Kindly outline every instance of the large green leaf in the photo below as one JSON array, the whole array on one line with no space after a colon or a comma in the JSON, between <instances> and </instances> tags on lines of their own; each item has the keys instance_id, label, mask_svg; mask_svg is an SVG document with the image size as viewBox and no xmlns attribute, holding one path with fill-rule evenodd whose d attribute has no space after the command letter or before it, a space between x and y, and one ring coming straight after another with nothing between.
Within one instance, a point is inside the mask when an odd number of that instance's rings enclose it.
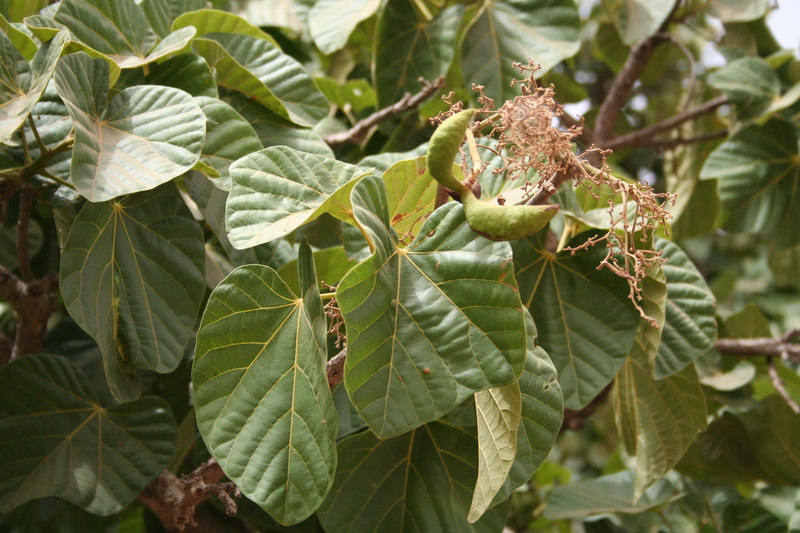
<instances>
[{"instance_id":1,"label":"large green leaf","mask_svg":"<svg viewBox=\"0 0 800 533\"><path fill-rule=\"evenodd\" d=\"M427 170L427 161L425 156L416 159L399 161L382 173L381 177L384 183L386 190L391 225L399 235L409 234L413 236L418 233L425 219L434 208L437 183L430 175Z\"/></svg>"},{"instance_id":2,"label":"large green leaf","mask_svg":"<svg viewBox=\"0 0 800 533\"><path fill-rule=\"evenodd\" d=\"M102 203L86 203L74 221L62 253L60 275L62 295L70 316L95 339L103 352L106 375L115 398L128 399L138 396L139 386L132 369L145 368L164 373L173 371L180 362L205 292L204 265L204 250L200 228L186 207L175 186L170 184L158 189Z\"/></svg>"},{"instance_id":3,"label":"large green leaf","mask_svg":"<svg viewBox=\"0 0 800 533\"><path fill-rule=\"evenodd\" d=\"M218 95L216 83L211 69L203 58L189 53L176 56L152 66L149 73L144 77L143 84L152 85L163 85L184 91L195 97L202 96L216 98Z\"/></svg>"},{"instance_id":4,"label":"large green leaf","mask_svg":"<svg viewBox=\"0 0 800 533\"><path fill-rule=\"evenodd\" d=\"M635 487L633 501L637 501L644 492L661 478L678 462L700 431L706 428L706 410L705 399L695 368L690 366L659 381L653 379L650 363L647 356L646 340L637 336L637 342L618 375L613 394L618 428L630 435L625 440L628 454L637 458ZM652 328L647 322L642 321L640 328Z\"/></svg>"},{"instance_id":5,"label":"large green leaf","mask_svg":"<svg viewBox=\"0 0 800 533\"><path fill-rule=\"evenodd\" d=\"M9 138L24 122L44 92L56 68L58 59L70 36L65 32L60 32L37 51L29 65L4 32L0 32L0 142Z\"/></svg>"},{"instance_id":6,"label":"large green leaf","mask_svg":"<svg viewBox=\"0 0 800 533\"><path fill-rule=\"evenodd\" d=\"M504 485L495 496L492 505L504 501L518 488L528 482L536 471L545 461L561 428L563 417L563 395L557 379L555 368L546 352L537 343L538 334L530 313L526 312L527 354L524 370L518 382L522 396L521 420L519 425L516 457Z\"/></svg>"},{"instance_id":7,"label":"large green leaf","mask_svg":"<svg viewBox=\"0 0 800 533\"><path fill-rule=\"evenodd\" d=\"M151 189L168 181L192 168L199 158L205 136L205 116L190 95L180 90L161 86L140 86L124 89L108 102L108 64L100 59L94 59L83 53L63 57L58 63L55 77L56 87L75 124L75 142L71 164L71 178L78 192L94 203L109 200L118 196Z\"/></svg>"},{"instance_id":8,"label":"large green leaf","mask_svg":"<svg viewBox=\"0 0 800 533\"><path fill-rule=\"evenodd\" d=\"M37 52L39 47L26 27L19 24L12 24L0 14L0 29L8 38L26 61L31 61ZM20 29L20 27L25 29Z\"/></svg>"},{"instance_id":9,"label":"large green leaf","mask_svg":"<svg viewBox=\"0 0 800 533\"><path fill-rule=\"evenodd\" d=\"M656 33L671 12L677 0L608 0L603 3L611 14L614 22L624 43L628 45L632 45Z\"/></svg>"},{"instance_id":10,"label":"large green leaf","mask_svg":"<svg viewBox=\"0 0 800 533\"><path fill-rule=\"evenodd\" d=\"M800 481L800 415L796 414L780 395L772 395L763 400L763 409L752 413L748 413L753 444L756 451L755 455L759 464L772 482L789 485L797 485Z\"/></svg>"},{"instance_id":11,"label":"large green leaf","mask_svg":"<svg viewBox=\"0 0 800 533\"><path fill-rule=\"evenodd\" d=\"M607 270L596 270L606 252L603 248L575 253L563 252L555 255L545 249L546 229L537 234L514 243L514 256L516 275L522 301L530 311L539 331L539 340L557 368L560 382L565 398L565 407L579 409L585 406L612 380L624 363L633 345L639 322L638 315L627 298L629 288L626 282Z\"/></svg>"},{"instance_id":12,"label":"large green leaf","mask_svg":"<svg viewBox=\"0 0 800 533\"><path fill-rule=\"evenodd\" d=\"M393 439L377 439L370 431L351 436L338 443L339 463L333 488L317 513L327 533L448 533L452 532L475 533L494 533L501 530L505 521L508 507L501 504L490 510L475 524L467 523L467 514L477 474L477 441L474 428L456 428L434 421Z\"/></svg>"},{"instance_id":13,"label":"large green leaf","mask_svg":"<svg viewBox=\"0 0 800 533\"><path fill-rule=\"evenodd\" d=\"M720 198L728 216L725 226L728 230L746 233L766 233L773 237L781 249L800 244L800 159L798 155L798 135L795 125L775 119L762 126L752 126L740 131L712 152L705 164L701 173L700 179L717 179Z\"/></svg>"},{"instance_id":14,"label":"large green leaf","mask_svg":"<svg viewBox=\"0 0 800 533\"><path fill-rule=\"evenodd\" d=\"M663 251L663 256L668 260L662 267L667 284L666 318L653 370L655 379L662 379L675 373L689 365L692 361L712 348L717 336L716 315L716 301L702 276L690 259L677 244L658 238L655 243L657 248Z\"/></svg>"},{"instance_id":15,"label":"large green leaf","mask_svg":"<svg viewBox=\"0 0 800 533\"><path fill-rule=\"evenodd\" d=\"M519 382L508 385L476 392L474 398L477 416L477 427L479 451L478 475L468 516L469 523L477 521L491 505L496 495L504 485L515 460L517 452L518 432L521 417L522 401Z\"/></svg>"},{"instance_id":16,"label":"large green leaf","mask_svg":"<svg viewBox=\"0 0 800 533\"><path fill-rule=\"evenodd\" d=\"M252 101L240 93L231 92L226 99L231 106L244 118L249 122L256 132L264 148L272 146L287 146L296 150L327 157L334 158L333 151L320 137L308 129L298 127L289 121L282 118L258 103ZM365 165L360 165L363 169Z\"/></svg>"},{"instance_id":17,"label":"large green leaf","mask_svg":"<svg viewBox=\"0 0 800 533\"><path fill-rule=\"evenodd\" d=\"M0 464L3 474L0 484L0 511L5 512L30 499L55 496L65 499L95 514L109 515L124 509L168 463L174 451L177 432L175 422L165 401L155 397L144 397L132 402L105 406L99 404L88 380L78 367L62 356L35 354L13 361L0 372Z\"/></svg>"},{"instance_id":18,"label":"large green leaf","mask_svg":"<svg viewBox=\"0 0 800 533\"><path fill-rule=\"evenodd\" d=\"M422 88L418 78L422 77L429 81L446 74L454 57L456 34L464 12L463 6L455 5L441 11L431 21L421 20L412 4L412 0L390 0L384 6L378 19L373 66L374 78L378 109L385 107L398 101L406 92L415 93Z\"/></svg>"},{"instance_id":19,"label":"large green leaf","mask_svg":"<svg viewBox=\"0 0 800 533\"><path fill-rule=\"evenodd\" d=\"M360 178L368 174L355 166L332 159L293 150L282 145L265 149L239 159L230 166L232 184L227 206L227 224L230 240L234 247L242 249L274 240L327 212L345 220L350 219L348 204L349 189Z\"/></svg>"},{"instance_id":20,"label":"large green leaf","mask_svg":"<svg viewBox=\"0 0 800 533\"><path fill-rule=\"evenodd\" d=\"M348 350L344 380L354 405L376 435L381 438L397 435L441 416L477 391L510 384L518 378L524 364L526 343L524 318L513 276L511 251L507 243L496 243L480 237L469 229L460 204L447 204L433 213L424 224L417 239L405 249L399 248L395 234L390 228L383 183L378 178L366 178L356 185L351 196L354 216L371 242L372 255L351 270L338 285L337 298L347 329Z\"/></svg>"},{"instance_id":21,"label":"large green leaf","mask_svg":"<svg viewBox=\"0 0 800 533\"><path fill-rule=\"evenodd\" d=\"M214 9L202 9L188 13L185 13L175 19L171 27L173 31L188 27L194 27L197 32L196 36L200 37L210 33L240 34L264 40L276 46L279 46L271 36L238 15Z\"/></svg>"},{"instance_id":22,"label":"large green leaf","mask_svg":"<svg viewBox=\"0 0 800 533\"><path fill-rule=\"evenodd\" d=\"M201 97L196 97L195 101L206 116L208 126L200 160L213 168L219 173L219 177L213 180L215 185L225 190L229 190L231 180L229 170L231 163L248 154L259 151L262 147L259 139L249 122L244 119L229 105L215 98Z\"/></svg>"},{"instance_id":23,"label":"large green leaf","mask_svg":"<svg viewBox=\"0 0 800 533\"><path fill-rule=\"evenodd\" d=\"M380 4L380 0L317 0L307 15L311 35L320 51L327 55L332 53L344 47L351 33L360 22L373 15L377 10Z\"/></svg>"},{"instance_id":24,"label":"large green leaf","mask_svg":"<svg viewBox=\"0 0 800 533\"><path fill-rule=\"evenodd\" d=\"M787 529L787 524L770 512L762 507L756 504L748 502L733 502L725 507L723 514L723 527L722 531L725 533L786 533Z\"/></svg>"},{"instance_id":25,"label":"large green leaf","mask_svg":"<svg viewBox=\"0 0 800 533\"><path fill-rule=\"evenodd\" d=\"M267 41L246 35L236 34L210 33L194 41L194 45L199 55L203 56L216 71L217 81L219 85L245 94L281 117L303 126L314 126L329 113L330 105L314 84L312 77L305 71L300 63Z\"/></svg>"},{"instance_id":26,"label":"large green leaf","mask_svg":"<svg viewBox=\"0 0 800 533\"><path fill-rule=\"evenodd\" d=\"M520 72L511 66L513 62L526 62L527 58L531 58L543 67L542 75L563 60L573 56L578 51L580 44L580 16L573 0L517 0L512 2L501 1L485 3L480 13L474 18L463 39L461 53L461 67L465 81L485 86L486 94L500 103L519 95L519 91L509 86L510 79L520 78Z\"/></svg>"},{"instance_id":27,"label":"large green leaf","mask_svg":"<svg viewBox=\"0 0 800 533\"><path fill-rule=\"evenodd\" d=\"M159 40L147 21L145 14L135 0L62 0L54 17L55 22L68 27L70 32L78 41L113 60L122 68L134 68L143 66L181 50L191 41L195 34L194 28L183 28Z\"/></svg>"},{"instance_id":28,"label":"large green leaf","mask_svg":"<svg viewBox=\"0 0 800 533\"><path fill-rule=\"evenodd\" d=\"M634 500L634 481L635 475L633 471L622 471L607 476L556 487L551 494L544 512L544 516L551 519L571 519L582 518L595 514L617 512L615 513L635 514L665 504L674 493L672 486L667 480L662 480L646 491L638 501Z\"/></svg>"},{"instance_id":29,"label":"large green leaf","mask_svg":"<svg viewBox=\"0 0 800 533\"><path fill-rule=\"evenodd\" d=\"M259 504L282 524L298 523L312 514L322 502L333 482L336 466L337 418L326 375L326 319L318 289L310 247L304 242L299 250L298 274L302 295L295 296L273 269L258 265L245 266L234 271L212 292L198 334L192 378L194 386L198 426L209 449L227 475L247 497Z\"/></svg>"},{"instance_id":30,"label":"large green leaf","mask_svg":"<svg viewBox=\"0 0 800 533\"><path fill-rule=\"evenodd\" d=\"M206 5L205 0L142 0L139 4L151 29L161 38L165 37L170 33L173 22L184 13L203 9Z\"/></svg>"}]
</instances>

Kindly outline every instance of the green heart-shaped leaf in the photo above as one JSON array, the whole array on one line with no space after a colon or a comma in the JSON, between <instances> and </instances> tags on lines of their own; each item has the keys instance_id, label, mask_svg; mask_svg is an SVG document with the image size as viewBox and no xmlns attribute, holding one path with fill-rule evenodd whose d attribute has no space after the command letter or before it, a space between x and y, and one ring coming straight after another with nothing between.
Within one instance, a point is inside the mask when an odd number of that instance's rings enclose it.
<instances>
[{"instance_id":1,"label":"green heart-shaped leaf","mask_svg":"<svg viewBox=\"0 0 800 533\"><path fill-rule=\"evenodd\" d=\"M121 195L152 189L191 169L199 159L205 137L206 117L189 94L179 90L162 86L138 86L124 89L108 102L109 77L108 64L100 59L94 59L83 53L63 57L58 63L55 77L56 87L75 124L75 141L71 165L71 179L80 193L92 202L108 200Z\"/></svg>"},{"instance_id":2,"label":"green heart-shaped leaf","mask_svg":"<svg viewBox=\"0 0 800 533\"><path fill-rule=\"evenodd\" d=\"M728 216L725 226L727 230L747 233L763 233L773 236L781 249L800 244L800 159L798 155L798 135L796 125L780 120L774 119L762 126L754 126L741 130L712 152L701 171L700 179L717 179L719 195Z\"/></svg>"},{"instance_id":3,"label":"green heart-shaped leaf","mask_svg":"<svg viewBox=\"0 0 800 533\"><path fill-rule=\"evenodd\" d=\"M730 102L735 104L738 117L742 120L755 117L762 113L780 94L781 84L778 76L766 61L760 58L744 57L733 61L714 74L711 85L725 94Z\"/></svg>"},{"instance_id":4,"label":"green heart-shaped leaf","mask_svg":"<svg viewBox=\"0 0 800 533\"><path fill-rule=\"evenodd\" d=\"M167 60L151 66L150 71L144 79L144 84L151 85L163 85L184 91L195 97L202 96L218 98L217 86L211 69L203 58L196 55L187 53L176 56Z\"/></svg>"},{"instance_id":5,"label":"green heart-shaped leaf","mask_svg":"<svg viewBox=\"0 0 800 533\"><path fill-rule=\"evenodd\" d=\"M99 405L89 382L80 369L64 357L37 353L13 361L0 371L0 433L4 436L0 445L0 468L4 472L0 485L0 510L4 513L30 499L55 496L65 499L94 514L109 515L126 508L167 464L173 455L177 433L176 425L166 401L155 397L144 397L132 402L107 406Z\"/></svg>"},{"instance_id":6,"label":"green heart-shaped leaf","mask_svg":"<svg viewBox=\"0 0 800 533\"><path fill-rule=\"evenodd\" d=\"M399 248L394 231L390 229L383 183L377 178L366 178L355 186L350 198L354 216L371 242L372 255L351 270L338 285L337 298L347 329L348 350L344 380L352 401L372 430L381 438L397 435L441 416L477 391L513 383L518 377L524 364L526 342L524 317L511 268L511 251L507 244L493 242L478 236L467 225L460 204L447 204L433 213L424 224L417 239L405 249Z\"/></svg>"},{"instance_id":7,"label":"green heart-shaped leaf","mask_svg":"<svg viewBox=\"0 0 800 533\"><path fill-rule=\"evenodd\" d=\"M629 46L634 44L656 33L672 11L677 0L609 0L603 4L611 14L614 22L624 43Z\"/></svg>"},{"instance_id":8,"label":"green heart-shaped leaf","mask_svg":"<svg viewBox=\"0 0 800 533\"><path fill-rule=\"evenodd\" d=\"M44 92L56 68L58 59L69 38L68 33L60 32L38 50L29 65L4 32L0 32L0 142L9 138L24 122Z\"/></svg>"},{"instance_id":9,"label":"green heart-shaped leaf","mask_svg":"<svg viewBox=\"0 0 800 533\"><path fill-rule=\"evenodd\" d=\"M268 148L241 158L230 166L232 184L227 206L227 223L230 240L234 247L242 249L274 240L327 212L343 220L352 220L349 207L350 189L357 180L368 174L355 166L332 159L293 150L283 146Z\"/></svg>"},{"instance_id":10,"label":"green heart-shaped leaf","mask_svg":"<svg viewBox=\"0 0 800 533\"><path fill-rule=\"evenodd\" d=\"M74 221L62 253L60 276L62 295L70 316L97 342L103 352L106 374L115 397L128 400L140 394L133 368L145 368L164 373L173 371L181 360L205 292L204 263L205 255L201 231L173 184L158 189L102 203L86 203Z\"/></svg>"},{"instance_id":11,"label":"green heart-shaped leaf","mask_svg":"<svg viewBox=\"0 0 800 533\"><path fill-rule=\"evenodd\" d=\"M310 247L302 243L298 260L298 276L302 294L295 296L273 269L252 264L235 270L212 292L199 330L192 377L199 429L210 451L228 476L246 496L257 503L282 524L294 524L310 516L322 502L333 482L336 465L337 418L326 376L327 347L325 314L319 294Z\"/></svg>"},{"instance_id":12,"label":"green heart-shaped leaf","mask_svg":"<svg viewBox=\"0 0 800 533\"><path fill-rule=\"evenodd\" d=\"M151 28L141 7L135 0L62 0L54 17L54 21L67 27L72 35L83 44L113 60L123 69L140 67L184 49L195 35L195 28L184 28L167 35L161 41Z\"/></svg>"},{"instance_id":13,"label":"green heart-shaped leaf","mask_svg":"<svg viewBox=\"0 0 800 533\"><path fill-rule=\"evenodd\" d=\"M303 68L301 64L269 42L248 35L236 34L211 33L193 41L198 54L204 57L215 71L218 85L240 92L254 99L281 117L303 126L313 126L328 115L330 108L329 103L314 84L313 79Z\"/></svg>"},{"instance_id":14,"label":"green heart-shaped leaf","mask_svg":"<svg viewBox=\"0 0 800 533\"><path fill-rule=\"evenodd\" d=\"M171 27L172 31L188 27L194 27L197 32L196 37L201 37L209 33L236 34L244 35L267 41L275 46L279 47L278 43L269 35L243 18L235 14L213 9L202 9L183 14L175 19Z\"/></svg>"},{"instance_id":15,"label":"green heart-shaped leaf","mask_svg":"<svg viewBox=\"0 0 800 533\"><path fill-rule=\"evenodd\" d=\"M477 474L477 441L474 428L456 428L434 421L393 439L377 439L371 432L363 432L346 438L338 444L339 462L334 485L317 514L323 527L327 532L368 533L380 532L395 533L438 532L488 533L502 530L508 510L508 505L499 505L485 513L476 524L468 524L467 514Z\"/></svg>"},{"instance_id":16,"label":"green heart-shaped leaf","mask_svg":"<svg viewBox=\"0 0 800 533\"><path fill-rule=\"evenodd\" d=\"M513 244L516 275L521 297L537 325L540 343L555 364L565 399L565 406L571 409L582 409L612 380L624 363L632 347L639 323L638 315L627 298L629 290L627 282L605 269L598 271L597 267L607 252L603 249L593 249L571 255L569 251L556 255L546 250L545 243L548 232L543 230L531 237L517 241Z\"/></svg>"},{"instance_id":17,"label":"green heart-shaped leaf","mask_svg":"<svg viewBox=\"0 0 800 533\"><path fill-rule=\"evenodd\" d=\"M545 73L557 64L577 53L580 45L580 16L573 0L519 0L512 2L486 2L472 21L462 41L461 58L461 67L465 81L484 86L486 94L497 101L509 100L519 95L519 90L509 86L508 80L521 77L520 72L512 67L512 62L524 62L530 57L543 67L540 73Z\"/></svg>"}]
</instances>

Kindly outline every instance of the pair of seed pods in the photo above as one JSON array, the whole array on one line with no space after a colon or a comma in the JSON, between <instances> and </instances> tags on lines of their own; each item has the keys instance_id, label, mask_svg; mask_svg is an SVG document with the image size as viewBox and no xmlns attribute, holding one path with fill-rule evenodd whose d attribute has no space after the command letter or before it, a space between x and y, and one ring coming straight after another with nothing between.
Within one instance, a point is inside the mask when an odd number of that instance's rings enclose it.
<instances>
[{"instance_id":1,"label":"pair of seed pods","mask_svg":"<svg viewBox=\"0 0 800 533\"><path fill-rule=\"evenodd\" d=\"M475 110L467 109L454 114L443 122L434 133L429 143L427 154L427 165L429 174L441 185L455 192L460 196L467 221L473 231L494 241L508 241L523 238L533 234L545 227L559 209L559 205L531 205L503 206L479 200L474 194L471 188L465 185L452 174L453 164Z\"/></svg>"}]
</instances>

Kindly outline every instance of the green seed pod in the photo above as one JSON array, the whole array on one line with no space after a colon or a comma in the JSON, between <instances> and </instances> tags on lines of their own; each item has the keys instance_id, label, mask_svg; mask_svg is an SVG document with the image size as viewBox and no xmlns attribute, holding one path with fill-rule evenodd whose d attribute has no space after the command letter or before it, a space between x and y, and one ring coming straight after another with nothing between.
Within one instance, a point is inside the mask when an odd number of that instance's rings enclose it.
<instances>
[{"instance_id":1,"label":"green seed pod","mask_svg":"<svg viewBox=\"0 0 800 533\"><path fill-rule=\"evenodd\" d=\"M454 160L463 141L464 136L475 109L467 109L459 112L446 119L436 130L430 140L427 153L427 163L429 174L443 186L460 194L465 189L460 180L453 176L452 170Z\"/></svg>"},{"instance_id":2,"label":"green seed pod","mask_svg":"<svg viewBox=\"0 0 800 533\"><path fill-rule=\"evenodd\" d=\"M552 219L559 209L560 205L545 205L529 206L525 205L513 206L501 206L478 200L471 192L462 193L462 200L467 221L473 231L493 241L509 241L523 238L538 232Z\"/></svg>"}]
</instances>

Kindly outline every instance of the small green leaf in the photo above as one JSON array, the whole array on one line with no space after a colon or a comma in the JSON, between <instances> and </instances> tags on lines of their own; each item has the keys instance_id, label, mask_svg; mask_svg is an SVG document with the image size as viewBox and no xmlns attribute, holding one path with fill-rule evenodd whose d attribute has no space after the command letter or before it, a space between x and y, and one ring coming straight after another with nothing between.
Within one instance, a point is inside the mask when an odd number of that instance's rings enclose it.
<instances>
[{"instance_id":1,"label":"small green leaf","mask_svg":"<svg viewBox=\"0 0 800 533\"><path fill-rule=\"evenodd\" d=\"M160 473L173 455L177 433L176 424L165 401L155 397L144 397L132 402L107 406L100 406L88 380L77 366L60 355L36 354L17 359L0 371L0 433L4 436L0 445L0 468L4 472L0 485L0 511L6 512L30 499L55 496L65 499L94 514L109 515L120 511L133 502L146 485Z\"/></svg>"},{"instance_id":2,"label":"small green leaf","mask_svg":"<svg viewBox=\"0 0 800 533\"><path fill-rule=\"evenodd\" d=\"M0 29L9 39L25 60L30 62L32 60L39 48L37 44L33 39L27 27L16 24L25 30L24 32L8 21L0 14Z\"/></svg>"},{"instance_id":3,"label":"small green leaf","mask_svg":"<svg viewBox=\"0 0 800 533\"><path fill-rule=\"evenodd\" d=\"M194 45L199 55L203 56L216 71L217 81L219 85L245 94L281 117L303 126L314 126L329 113L330 107L328 102L315 86L312 78L297 61L269 42L248 35L211 33L194 40Z\"/></svg>"},{"instance_id":4,"label":"small green leaf","mask_svg":"<svg viewBox=\"0 0 800 533\"><path fill-rule=\"evenodd\" d=\"M105 201L121 195L152 189L191 169L199 158L205 136L205 115L187 93L174 88L159 86L138 86L124 89L108 102L108 64L100 59L94 59L83 53L62 57L57 64L55 77L56 87L75 124L75 142L71 165L71 179L80 193L92 202Z\"/></svg>"},{"instance_id":5,"label":"small green leaf","mask_svg":"<svg viewBox=\"0 0 800 533\"><path fill-rule=\"evenodd\" d=\"M559 486L553 489L544 511L544 517L551 519L580 519L594 514L613 513L636 514L662 505L668 502L675 492L668 481L663 479L646 491L638 501L634 501L634 481L635 475L633 471L623 471L614 474L580 482Z\"/></svg>"},{"instance_id":6,"label":"small green leaf","mask_svg":"<svg viewBox=\"0 0 800 533\"><path fill-rule=\"evenodd\" d=\"M304 243L299 250L298 274L302 295L295 296L273 269L264 266L250 265L235 270L212 293L198 333L192 379L194 386L198 426L209 449L227 475L247 497L256 502L282 524L296 524L315 512L333 483L337 460L335 439L338 431L336 414L326 376L326 320L316 281L310 247Z\"/></svg>"},{"instance_id":7,"label":"small green leaf","mask_svg":"<svg viewBox=\"0 0 800 533\"><path fill-rule=\"evenodd\" d=\"M541 74L545 73L557 64L578 52L580 45L580 16L573 0L520 0L513 2L486 2L480 12L472 21L462 41L461 56L461 67L465 81L485 86L485 94L498 101L509 100L519 95L519 90L509 86L508 80L521 77L519 71L511 66L513 62L525 62L529 57L542 66Z\"/></svg>"},{"instance_id":8,"label":"small green leaf","mask_svg":"<svg viewBox=\"0 0 800 533\"><path fill-rule=\"evenodd\" d=\"M242 249L277 239L326 212L344 220L349 219L349 187L367 174L357 167L332 159L293 150L287 147L278 146L265 149L239 159L230 166L232 184L227 207L227 224L230 240L234 247Z\"/></svg>"},{"instance_id":9,"label":"small green leaf","mask_svg":"<svg viewBox=\"0 0 800 533\"><path fill-rule=\"evenodd\" d=\"M37 102L39 101L55 71L58 59L69 38L67 33L60 32L38 50L29 65L4 32L0 32L0 142L9 138L25 121Z\"/></svg>"},{"instance_id":10,"label":"small green leaf","mask_svg":"<svg viewBox=\"0 0 800 533\"><path fill-rule=\"evenodd\" d=\"M730 391L738 389L751 382L756 375L756 369L754 365L745 361L741 361L734 366L729 372L720 372L713 374L700 377L700 382L705 385L721 391Z\"/></svg>"},{"instance_id":11,"label":"small green leaf","mask_svg":"<svg viewBox=\"0 0 800 533\"><path fill-rule=\"evenodd\" d=\"M664 239L658 238L655 244L657 249L662 250L667 261L662 267L667 283L666 318L654 366L654 375L657 380L671 375L689 365L692 361L712 348L717 336L716 315L716 301L702 276L691 260L679 246Z\"/></svg>"},{"instance_id":12,"label":"small green leaf","mask_svg":"<svg viewBox=\"0 0 800 533\"><path fill-rule=\"evenodd\" d=\"M702 170L700 179L717 179L719 195L728 216L724 226L726 230L746 233L763 233L772 236L779 248L786 248L800 244L800 159L798 155L798 136L796 127L792 124L781 120L774 119L762 126L751 126L740 131L712 152Z\"/></svg>"},{"instance_id":13,"label":"small green leaf","mask_svg":"<svg viewBox=\"0 0 800 533\"><path fill-rule=\"evenodd\" d=\"M490 506L493 500L504 484L514 463L517 451L518 431L521 416L522 402L519 383L476 392L474 396L477 416L477 425L479 452L478 475L467 520L471 523L476 522Z\"/></svg>"},{"instance_id":14,"label":"small green leaf","mask_svg":"<svg viewBox=\"0 0 800 533\"><path fill-rule=\"evenodd\" d=\"M376 178L366 178L354 187L351 200L355 218L371 242L372 255L349 272L337 286L337 298L347 329L348 350L344 380L352 401L374 433L381 438L397 435L443 415L476 391L510 384L518 378L524 364L526 342L524 318L511 267L511 252L507 243L495 243L478 236L467 226L461 205L447 204L433 213L425 222L417 239L404 249L398 247L396 237L389 225L383 182Z\"/></svg>"},{"instance_id":15,"label":"small green leaf","mask_svg":"<svg viewBox=\"0 0 800 533\"><path fill-rule=\"evenodd\" d=\"M446 74L455 55L455 44L458 28L464 13L464 7L460 5L451 6L441 11L432 20L427 21L418 16L411 0L390 0L383 8L378 20L373 67L378 108L386 107L398 101L406 92L417 93L422 87L418 79L422 77L429 81Z\"/></svg>"},{"instance_id":16,"label":"small green leaf","mask_svg":"<svg viewBox=\"0 0 800 533\"><path fill-rule=\"evenodd\" d=\"M322 53L328 55L344 47L351 33L359 23L373 15L377 10L380 4L380 0L317 0L307 15L311 36Z\"/></svg>"},{"instance_id":17,"label":"small green leaf","mask_svg":"<svg viewBox=\"0 0 800 533\"><path fill-rule=\"evenodd\" d=\"M345 84L340 84L335 80L328 78L322 78L316 77L315 83L328 100L342 110L352 110L352 112L359 113L364 110L376 106L376 98L375 93L370 83L362 79L348 80Z\"/></svg>"},{"instance_id":18,"label":"small green leaf","mask_svg":"<svg viewBox=\"0 0 800 533\"><path fill-rule=\"evenodd\" d=\"M199 227L173 184L158 189L102 203L86 203L74 222L62 253L60 283L63 298L69 314L98 344L103 352L106 374L114 396L120 399L135 398L139 393L139 385L132 369L145 368L164 373L173 371L180 362L205 292L204 265L205 253ZM142 310L147 310L146 320L139 320Z\"/></svg>"},{"instance_id":19,"label":"small green leaf","mask_svg":"<svg viewBox=\"0 0 800 533\"><path fill-rule=\"evenodd\" d=\"M508 510L508 505L499 505L490 510L475 524L467 523L467 514L477 474L477 441L474 428L455 428L436 421L391 439L378 439L370 432L363 432L346 438L338 444L339 463L333 488L318 512L324 530L330 533L400 533L439 532L488 533L502 530Z\"/></svg>"},{"instance_id":20,"label":"small green leaf","mask_svg":"<svg viewBox=\"0 0 800 533\"><path fill-rule=\"evenodd\" d=\"M565 407L579 409L585 406L612 380L624 363L633 345L640 319L627 298L629 290L627 283L609 271L596 269L607 251L595 249L571 255L569 251L554 255L545 249L545 240L548 232L543 230L534 236L517 241L513 244L516 276L523 304L529 309L539 331L539 341L550 357L558 370L559 379L565 398Z\"/></svg>"},{"instance_id":21,"label":"small green leaf","mask_svg":"<svg viewBox=\"0 0 800 533\"><path fill-rule=\"evenodd\" d=\"M381 175L386 189L390 222L397 233L401 235L408 233L415 236L419 231L425 219L434 209L437 182L430 175L427 170L426 156L417 159L400 161L394 164Z\"/></svg>"},{"instance_id":22,"label":"small green leaf","mask_svg":"<svg viewBox=\"0 0 800 533\"><path fill-rule=\"evenodd\" d=\"M656 33L671 12L677 0L609 0L603 4L611 14L614 22L618 29L621 37L626 45L632 45Z\"/></svg>"}]
</instances>

